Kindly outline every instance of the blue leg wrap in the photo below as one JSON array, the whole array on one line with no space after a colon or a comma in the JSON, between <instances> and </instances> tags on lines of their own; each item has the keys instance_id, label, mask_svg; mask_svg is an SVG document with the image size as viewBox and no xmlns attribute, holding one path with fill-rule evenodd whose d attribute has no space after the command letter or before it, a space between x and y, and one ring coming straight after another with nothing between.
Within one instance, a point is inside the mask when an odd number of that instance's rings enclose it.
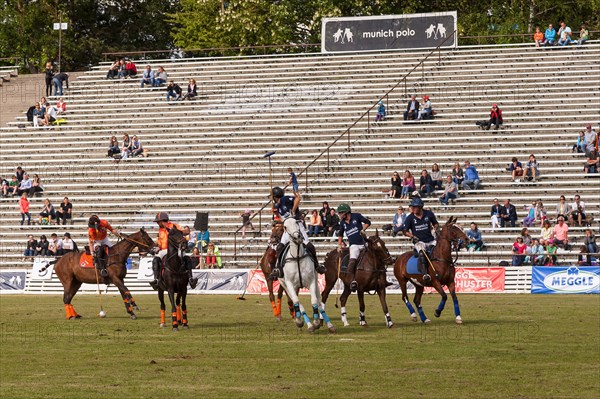
<instances>
[{"instance_id":1,"label":"blue leg wrap","mask_svg":"<svg viewBox=\"0 0 600 399\"><path fill-rule=\"evenodd\" d=\"M454 306L455 317L456 316L460 316L460 312L459 303L457 298L453 298Z\"/></svg>"},{"instance_id":2,"label":"blue leg wrap","mask_svg":"<svg viewBox=\"0 0 600 399\"><path fill-rule=\"evenodd\" d=\"M310 324L311 323L310 319L306 313L307 312L302 312L302 315L306 324Z\"/></svg>"},{"instance_id":3,"label":"blue leg wrap","mask_svg":"<svg viewBox=\"0 0 600 399\"><path fill-rule=\"evenodd\" d=\"M319 315L318 306L313 306L313 319L318 319L319 317Z\"/></svg>"},{"instance_id":4,"label":"blue leg wrap","mask_svg":"<svg viewBox=\"0 0 600 399\"><path fill-rule=\"evenodd\" d=\"M408 309L408 310L410 313L411 314L415 313L415 311L411 303L409 302L411 301L406 301L405 304Z\"/></svg>"},{"instance_id":5,"label":"blue leg wrap","mask_svg":"<svg viewBox=\"0 0 600 399\"><path fill-rule=\"evenodd\" d=\"M330 319L326 313L325 310L321 310L321 314L323 317L323 321L324 319L325 323L330 323Z\"/></svg>"},{"instance_id":6,"label":"blue leg wrap","mask_svg":"<svg viewBox=\"0 0 600 399\"><path fill-rule=\"evenodd\" d=\"M424 313L422 307L423 306L419 306L418 305L417 310L422 322L426 322L425 321L427 318Z\"/></svg>"},{"instance_id":7,"label":"blue leg wrap","mask_svg":"<svg viewBox=\"0 0 600 399\"><path fill-rule=\"evenodd\" d=\"M445 307L446 301L445 299L442 299L440 302L438 307L437 310L438 313L441 313Z\"/></svg>"},{"instance_id":8,"label":"blue leg wrap","mask_svg":"<svg viewBox=\"0 0 600 399\"><path fill-rule=\"evenodd\" d=\"M302 315L300 309L299 304L295 304L294 306L295 316L297 319L301 317Z\"/></svg>"}]
</instances>

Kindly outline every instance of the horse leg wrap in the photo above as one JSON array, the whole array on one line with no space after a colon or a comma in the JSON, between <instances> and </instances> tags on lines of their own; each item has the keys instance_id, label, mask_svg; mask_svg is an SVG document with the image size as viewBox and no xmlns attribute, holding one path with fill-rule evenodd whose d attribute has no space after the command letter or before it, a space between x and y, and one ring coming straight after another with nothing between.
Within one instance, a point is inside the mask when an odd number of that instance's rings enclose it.
<instances>
[{"instance_id":1,"label":"horse leg wrap","mask_svg":"<svg viewBox=\"0 0 600 399\"><path fill-rule=\"evenodd\" d=\"M315 320L319 318L319 313L318 306L314 305L313 306L313 319L315 319Z\"/></svg>"},{"instance_id":2,"label":"horse leg wrap","mask_svg":"<svg viewBox=\"0 0 600 399\"><path fill-rule=\"evenodd\" d=\"M68 320L72 317L74 317L73 312L72 314L72 309L70 304L66 304L64 305L66 317L67 321Z\"/></svg>"},{"instance_id":3,"label":"horse leg wrap","mask_svg":"<svg viewBox=\"0 0 600 399\"><path fill-rule=\"evenodd\" d=\"M173 328L177 328L178 326L177 316L177 312L172 312L172 324Z\"/></svg>"},{"instance_id":4,"label":"horse leg wrap","mask_svg":"<svg viewBox=\"0 0 600 399\"><path fill-rule=\"evenodd\" d=\"M185 327L186 326L188 325L187 310L183 310L185 311L182 311L182 323Z\"/></svg>"},{"instance_id":5,"label":"horse leg wrap","mask_svg":"<svg viewBox=\"0 0 600 399\"><path fill-rule=\"evenodd\" d=\"M161 308L160 314L161 316L160 323L164 325L165 323L165 310L162 310Z\"/></svg>"},{"instance_id":6,"label":"horse leg wrap","mask_svg":"<svg viewBox=\"0 0 600 399\"><path fill-rule=\"evenodd\" d=\"M454 307L454 311L456 316L460 316L460 312L459 303L457 298L453 298Z\"/></svg>"},{"instance_id":7,"label":"horse leg wrap","mask_svg":"<svg viewBox=\"0 0 600 399\"><path fill-rule=\"evenodd\" d=\"M409 303L411 302L407 300L406 299L405 304L407 308L411 314L415 313L415 311L411 303Z\"/></svg>"},{"instance_id":8,"label":"horse leg wrap","mask_svg":"<svg viewBox=\"0 0 600 399\"><path fill-rule=\"evenodd\" d=\"M423 307L419 305L417 308L417 310L422 322L425 322L427 319L422 308Z\"/></svg>"},{"instance_id":9,"label":"horse leg wrap","mask_svg":"<svg viewBox=\"0 0 600 399\"><path fill-rule=\"evenodd\" d=\"M177 306L177 319L178 323L181 323L182 319L182 311L180 306Z\"/></svg>"},{"instance_id":10,"label":"horse leg wrap","mask_svg":"<svg viewBox=\"0 0 600 399\"><path fill-rule=\"evenodd\" d=\"M301 313L300 309L299 304L295 304L294 307L294 311L296 318L300 318L301 317Z\"/></svg>"}]
</instances>

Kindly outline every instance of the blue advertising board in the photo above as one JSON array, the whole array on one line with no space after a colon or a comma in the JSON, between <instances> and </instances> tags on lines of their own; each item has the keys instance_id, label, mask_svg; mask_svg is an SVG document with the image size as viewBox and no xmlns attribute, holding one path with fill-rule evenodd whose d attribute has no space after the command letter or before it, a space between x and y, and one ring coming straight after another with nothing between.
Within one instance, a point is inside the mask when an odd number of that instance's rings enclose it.
<instances>
[{"instance_id":1,"label":"blue advertising board","mask_svg":"<svg viewBox=\"0 0 600 399\"><path fill-rule=\"evenodd\" d=\"M548 294L560 293L565 294L600 294L600 267L576 267L578 266L562 267L534 266L532 270L531 289L531 293Z\"/></svg>"}]
</instances>

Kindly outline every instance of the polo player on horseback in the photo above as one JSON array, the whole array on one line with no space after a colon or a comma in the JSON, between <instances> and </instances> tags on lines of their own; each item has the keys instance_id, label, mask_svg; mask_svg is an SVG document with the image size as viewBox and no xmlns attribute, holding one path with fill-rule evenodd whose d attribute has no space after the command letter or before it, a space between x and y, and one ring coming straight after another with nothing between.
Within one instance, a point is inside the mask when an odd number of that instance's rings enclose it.
<instances>
[{"instance_id":1,"label":"polo player on horseback","mask_svg":"<svg viewBox=\"0 0 600 399\"><path fill-rule=\"evenodd\" d=\"M406 217L404 224L400 228L404 236L411 238L414 244L414 249L415 253L418 257L418 269L423 275L423 279L425 283L431 282L431 277L428 273L429 269L429 262L426 258L425 252L430 250L437 244L436 239L431 232L432 228L437 232L439 225L437 219L432 211L423 209L424 204L421 198L415 196L409 205L412 209L412 213Z\"/></svg>"},{"instance_id":2,"label":"polo player on horseback","mask_svg":"<svg viewBox=\"0 0 600 399\"><path fill-rule=\"evenodd\" d=\"M108 273L106 269L106 260L105 256L106 252L106 248L110 248L114 245L108 238L108 231L120 238L120 233L109 224L106 220L102 220L96 215L92 215L88 221L88 227L89 247L94 259L95 267L100 270L100 273L103 278L108 278Z\"/></svg>"},{"instance_id":3,"label":"polo player on horseback","mask_svg":"<svg viewBox=\"0 0 600 399\"><path fill-rule=\"evenodd\" d=\"M311 257L315 266L316 271L320 274L325 273L325 267L319 264L315 247L309 240L302 219L302 215L299 209L299 205L301 201L301 197L299 192L294 192L294 196L286 196L284 190L279 187L274 187L272 191L273 207L273 211L278 214L282 221L288 218L293 217L297 221L299 229L304 239L303 242L308 253ZM279 243L276 248L277 255L275 264L269 278L275 280L282 277L281 268L278 261L283 250L290 240L288 233L284 232Z\"/></svg>"},{"instance_id":4,"label":"polo player on horseback","mask_svg":"<svg viewBox=\"0 0 600 399\"><path fill-rule=\"evenodd\" d=\"M185 236L189 235L190 231L188 227L183 228L177 224L169 221L169 215L165 212L159 212L156 216L154 220L159 226L158 239L157 243L159 251L156 254L153 260L152 267L154 278L154 280L149 283L154 290L158 290L159 278L164 256L167 254L168 246L168 235L170 229L175 228L181 232ZM190 287L193 289L197 286L198 279L193 277L192 270L192 265L190 257L186 255L183 258L183 262L187 270Z\"/></svg>"},{"instance_id":5,"label":"polo player on horseback","mask_svg":"<svg viewBox=\"0 0 600 399\"><path fill-rule=\"evenodd\" d=\"M350 288L353 292L357 290L358 286L355 276L357 260L361 251L365 247L366 229L371 226L371 221L359 213L352 213L349 204L342 203L338 206L337 211L340 216L340 225L338 233L338 252L341 253L343 245L343 237L345 232L348 239L350 258L348 265L348 273L351 281Z\"/></svg>"}]
</instances>

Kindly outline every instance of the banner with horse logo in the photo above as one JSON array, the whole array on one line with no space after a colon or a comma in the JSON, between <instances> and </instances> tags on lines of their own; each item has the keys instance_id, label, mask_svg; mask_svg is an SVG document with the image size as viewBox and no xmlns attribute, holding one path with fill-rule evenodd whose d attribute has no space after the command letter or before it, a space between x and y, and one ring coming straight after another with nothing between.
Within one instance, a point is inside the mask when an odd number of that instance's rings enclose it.
<instances>
[{"instance_id":1,"label":"banner with horse logo","mask_svg":"<svg viewBox=\"0 0 600 399\"><path fill-rule=\"evenodd\" d=\"M579 267L575 266L565 267L534 266L532 269L531 288L531 293L544 294L600 294L600 267Z\"/></svg>"},{"instance_id":2,"label":"banner with horse logo","mask_svg":"<svg viewBox=\"0 0 600 399\"><path fill-rule=\"evenodd\" d=\"M0 272L0 292L7 293L17 293L21 292L25 289L26 283L26 271L18 271L14 270L12 271L4 271Z\"/></svg>"}]
</instances>

